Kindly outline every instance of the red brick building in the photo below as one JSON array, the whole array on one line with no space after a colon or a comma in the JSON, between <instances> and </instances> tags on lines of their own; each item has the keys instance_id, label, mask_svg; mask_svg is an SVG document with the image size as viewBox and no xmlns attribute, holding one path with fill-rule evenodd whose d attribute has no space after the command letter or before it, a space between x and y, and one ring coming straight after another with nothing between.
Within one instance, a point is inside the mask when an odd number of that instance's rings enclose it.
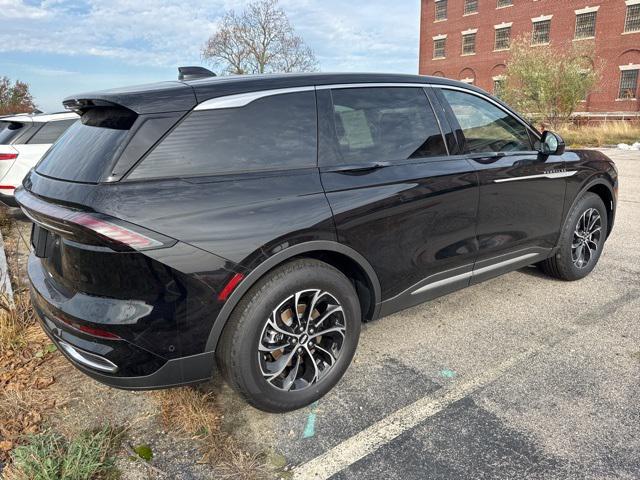
<instances>
[{"instance_id":1,"label":"red brick building","mask_svg":"<svg viewBox=\"0 0 640 480\"><path fill-rule=\"evenodd\" d=\"M582 109L587 112L625 112L629 115L640 115L640 0L422 0L419 70L421 74L443 76L472 83L490 92L495 92L505 71L511 40L523 34L531 35L533 48L542 48L587 40L595 41L595 56L603 66L603 74L600 82L587 98Z\"/></svg>"}]
</instances>

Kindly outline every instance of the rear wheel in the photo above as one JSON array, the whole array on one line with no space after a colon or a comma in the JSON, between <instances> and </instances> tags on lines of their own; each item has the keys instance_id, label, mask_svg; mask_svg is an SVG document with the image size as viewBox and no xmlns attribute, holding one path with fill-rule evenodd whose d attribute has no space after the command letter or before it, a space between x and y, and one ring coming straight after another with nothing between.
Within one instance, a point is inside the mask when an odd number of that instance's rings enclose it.
<instances>
[{"instance_id":1,"label":"rear wheel","mask_svg":"<svg viewBox=\"0 0 640 480\"><path fill-rule=\"evenodd\" d=\"M595 267L602 252L608 227L606 208L600 197L593 193L588 192L582 196L574 206L569 215L562 231L557 252L551 257L540 263L541 269L551 276L565 280L576 280L586 277Z\"/></svg>"},{"instance_id":2,"label":"rear wheel","mask_svg":"<svg viewBox=\"0 0 640 480\"><path fill-rule=\"evenodd\" d=\"M269 412L284 412L302 407L322 397L338 382L349 365L357 347L361 321L360 305L353 285L340 271L325 263L310 259L301 259L286 264L269 273L248 291L236 308L224 330L217 351L218 361L227 380L255 407Z\"/></svg>"}]
</instances>

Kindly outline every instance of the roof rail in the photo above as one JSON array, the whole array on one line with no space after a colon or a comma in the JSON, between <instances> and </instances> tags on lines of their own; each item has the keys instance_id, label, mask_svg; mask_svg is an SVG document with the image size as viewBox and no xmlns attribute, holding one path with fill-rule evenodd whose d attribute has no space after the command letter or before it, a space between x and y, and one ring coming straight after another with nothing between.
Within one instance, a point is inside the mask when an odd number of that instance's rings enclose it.
<instances>
[{"instance_id":1,"label":"roof rail","mask_svg":"<svg viewBox=\"0 0 640 480\"><path fill-rule=\"evenodd\" d=\"M184 81L200 79L200 78L215 77L216 75L215 73L203 67L197 66L185 66L183 67L178 67L179 74L178 76L178 80Z\"/></svg>"}]
</instances>

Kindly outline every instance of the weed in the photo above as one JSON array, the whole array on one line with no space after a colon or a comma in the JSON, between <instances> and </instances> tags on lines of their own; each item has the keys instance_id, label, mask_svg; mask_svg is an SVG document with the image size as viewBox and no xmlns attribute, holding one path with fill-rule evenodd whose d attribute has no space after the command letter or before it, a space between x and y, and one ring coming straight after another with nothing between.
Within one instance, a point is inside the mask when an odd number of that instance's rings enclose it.
<instances>
[{"instance_id":1,"label":"weed","mask_svg":"<svg viewBox=\"0 0 640 480\"><path fill-rule=\"evenodd\" d=\"M221 416L214 395L210 392L203 392L195 388L185 387L157 392L165 425L169 428L196 439L200 444L203 455L203 460L214 465L222 478L231 478L245 480L256 480L272 477L266 462L266 456L262 453L248 452L244 450L232 436L222 431L220 427Z\"/></svg>"},{"instance_id":2,"label":"weed","mask_svg":"<svg viewBox=\"0 0 640 480\"><path fill-rule=\"evenodd\" d=\"M14 449L12 453L12 463L5 475L7 480L55 480L112 479L119 478L119 473L115 466L114 454L119 450L124 430L106 426L98 430L83 433L71 439L66 438L51 431L47 431L27 437L24 444Z\"/></svg>"}]
</instances>

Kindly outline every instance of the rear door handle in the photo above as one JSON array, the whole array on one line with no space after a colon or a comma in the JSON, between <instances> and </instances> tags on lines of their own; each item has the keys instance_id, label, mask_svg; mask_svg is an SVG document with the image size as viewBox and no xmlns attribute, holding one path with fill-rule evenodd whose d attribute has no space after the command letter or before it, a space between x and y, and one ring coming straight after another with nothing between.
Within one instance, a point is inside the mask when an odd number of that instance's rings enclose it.
<instances>
[{"instance_id":1,"label":"rear door handle","mask_svg":"<svg viewBox=\"0 0 640 480\"><path fill-rule=\"evenodd\" d=\"M333 167L328 168L327 170L332 172L349 174L350 173L362 173L375 170L386 167L391 166L390 162L373 162L371 163L345 165Z\"/></svg>"}]
</instances>

